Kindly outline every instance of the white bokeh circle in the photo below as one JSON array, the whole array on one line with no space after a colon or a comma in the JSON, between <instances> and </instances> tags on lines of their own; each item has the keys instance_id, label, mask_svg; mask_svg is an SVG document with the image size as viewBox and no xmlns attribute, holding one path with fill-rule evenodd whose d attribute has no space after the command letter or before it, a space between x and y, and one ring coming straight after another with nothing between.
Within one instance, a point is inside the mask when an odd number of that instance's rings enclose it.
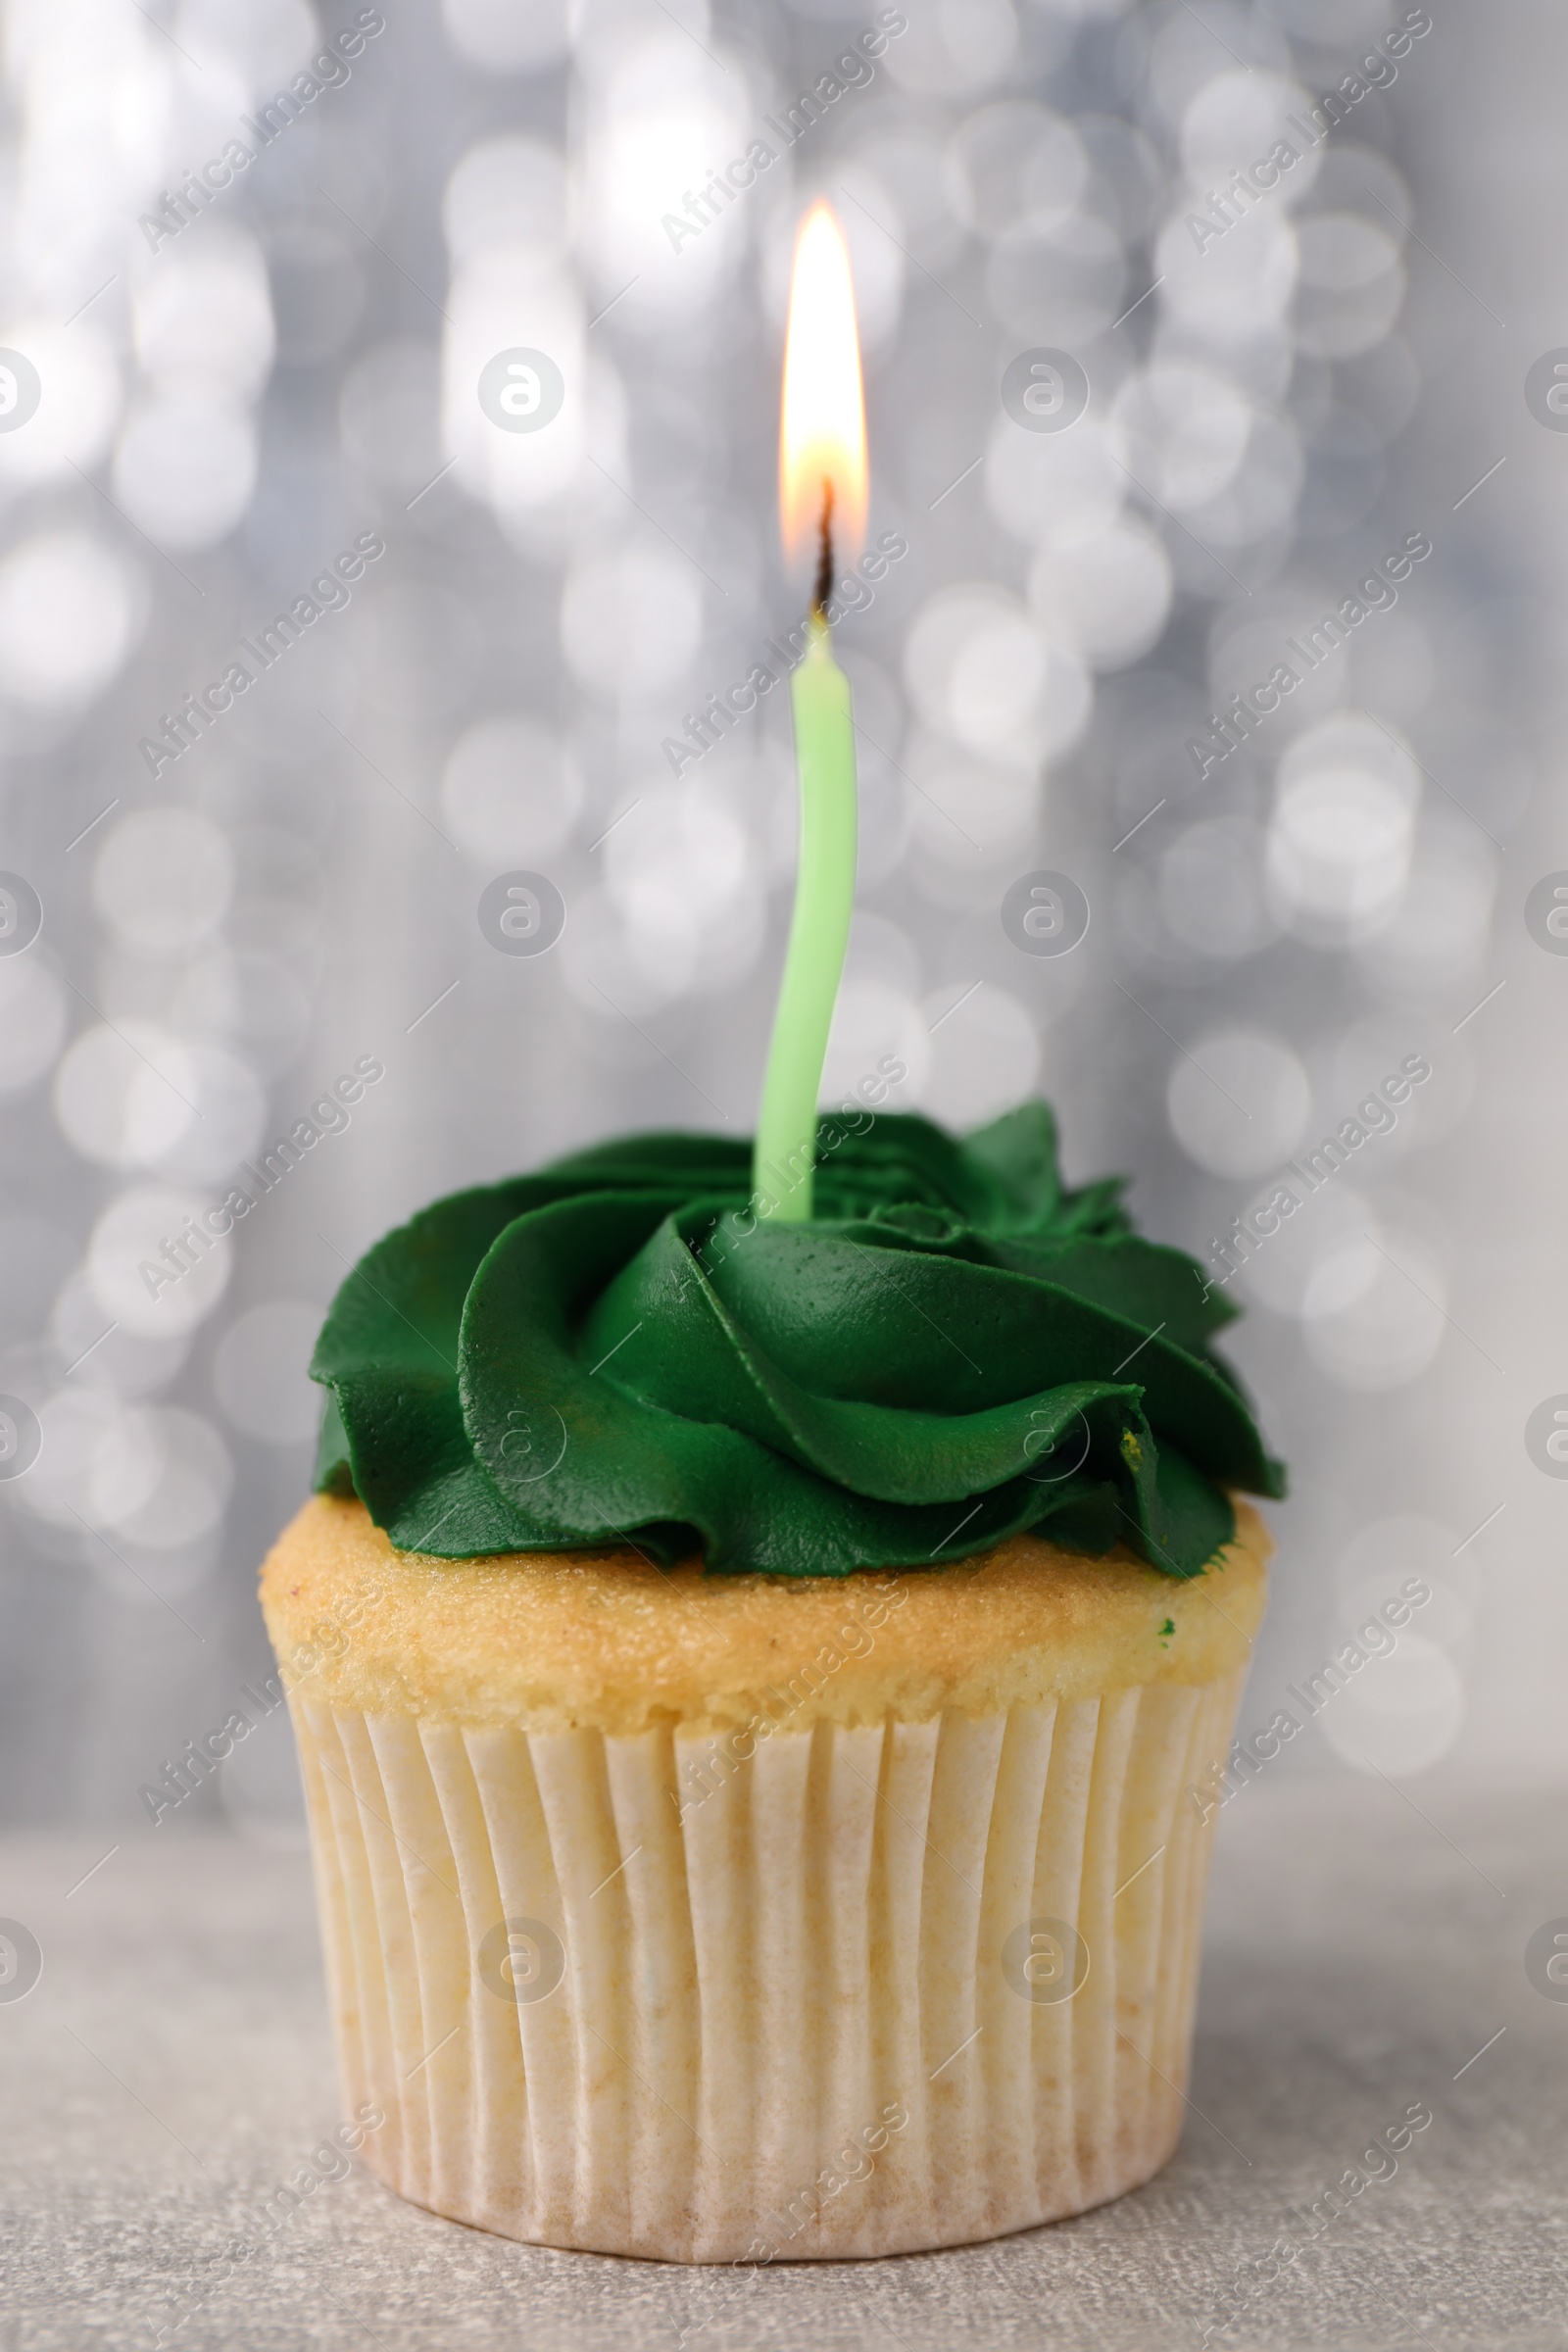
<instances>
[{"instance_id":1,"label":"white bokeh circle","mask_svg":"<svg viewBox=\"0 0 1568 2352\"><path fill-rule=\"evenodd\" d=\"M1462 1660L1472 1642L1477 1616L1486 1594L1480 1544L1474 1536L1467 1542L1455 1528L1411 1513L1381 1516L1360 1529L1348 1544L1336 1571L1335 1586L1344 1624L1352 1628L1389 1602L1401 1596L1410 1602L1410 1624L1425 1637Z\"/></svg>"},{"instance_id":2,"label":"white bokeh circle","mask_svg":"<svg viewBox=\"0 0 1568 2352\"><path fill-rule=\"evenodd\" d=\"M988 982L969 994L954 987L927 997L923 1005L928 1027L930 1065L921 1092L921 1108L951 1129L960 1132L991 1120L1029 1097L1034 1090L1042 1057L1038 1030L1025 1004L1007 992Z\"/></svg>"},{"instance_id":3,"label":"white bokeh circle","mask_svg":"<svg viewBox=\"0 0 1568 2352\"><path fill-rule=\"evenodd\" d=\"M1190 1158L1213 1173L1233 1177L1255 1177L1283 1163L1302 1137L1311 1104L1311 1087L1299 1057L1281 1040L1256 1029L1239 1027L1207 1033L1173 1064L1167 1087L1167 1108L1172 1131Z\"/></svg>"},{"instance_id":4,"label":"white bokeh circle","mask_svg":"<svg viewBox=\"0 0 1568 2352\"><path fill-rule=\"evenodd\" d=\"M1371 934L1397 909L1409 868L1414 832L1410 804L1387 778L1348 765L1309 770L1283 785L1267 838L1267 871L1272 902L1281 921L1311 936L1350 940Z\"/></svg>"},{"instance_id":5,"label":"white bokeh circle","mask_svg":"<svg viewBox=\"0 0 1568 2352\"><path fill-rule=\"evenodd\" d=\"M1252 408L1242 386L1217 368L1196 360L1159 358L1127 378L1112 403L1111 416L1123 442L1124 460L1136 482L1161 505L1179 512L1201 506L1227 488L1243 461L1251 424Z\"/></svg>"},{"instance_id":6,"label":"white bokeh circle","mask_svg":"<svg viewBox=\"0 0 1568 2352\"><path fill-rule=\"evenodd\" d=\"M0 696L27 710L52 710L84 704L98 694L120 670L141 627L143 584L129 563L83 531L63 529L40 532L24 540L0 562Z\"/></svg>"},{"instance_id":7,"label":"white bokeh circle","mask_svg":"<svg viewBox=\"0 0 1568 2352\"><path fill-rule=\"evenodd\" d=\"M498 243L525 245L539 266L561 259L566 240L566 185L564 159L559 149L529 136L499 136L482 140L467 149L450 174L443 201L443 220L449 250L460 267L478 251Z\"/></svg>"},{"instance_id":8,"label":"white bokeh circle","mask_svg":"<svg viewBox=\"0 0 1568 2352\"><path fill-rule=\"evenodd\" d=\"M1018 599L991 583L969 581L936 591L921 608L906 639L904 669L906 691L924 721L966 750L1007 765L1028 766L1066 751L1082 734L1092 710L1093 687L1083 663L1065 648L1047 639Z\"/></svg>"},{"instance_id":9,"label":"white bokeh circle","mask_svg":"<svg viewBox=\"0 0 1568 2352\"><path fill-rule=\"evenodd\" d=\"M1008 99L977 109L957 129L947 153L947 176L950 199L960 221L981 236L996 237L1020 224L1047 231L1071 215L1083 194L1090 162L1073 123L1032 100Z\"/></svg>"},{"instance_id":10,"label":"white bokeh circle","mask_svg":"<svg viewBox=\"0 0 1568 2352\"><path fill-rule=\"evenodd\" d=\"M112 1392L73 1383L45 1398L37 1407L43 1442L38 1456L26 1476L8 1488L8 1498L49 1525L64 1528L78 1527L90 1498L90 1483L98 1450L117 1428L121 1408Z\"/></svg>"},{"instance_id":11,"label":"white bokeh circle","mask_svg":"<svg viewBox=\"0 0 1568 2352\"><path fill-rule=\"evenodd\" d=\"M722 789L695 777L683 783L650 782L604 842L606 885L610 900L651 953L666 952L677 956L701 950L704 929L722 917L744 889L750 875L750 851L744 824Z\"/></svg>"},{"instance_id":12,"label":"white bokeh circle","mask_svg":"<svg viewBox=\"0 0 1568 2352\"><path fill-rule=\"evenodd\" d=\"M263 1141L268 1103L265 1088L249 1063L226 1047L207 1040L184 1041L183 1050L193 1080L190 1096L194 1114L158 1163L170 1177L213 1184L216 1198L222 1198L224 1183L240 1161L251 1155Z\"/></svg>"},{"instance_id":13,"label":"white bokeh circle","mask_svg":"<svg viewBox=\"0 0 1568 2352\"><path fill-rule=\"evenodd\" d=\"M932 1044L927 1019L917 999L884 978L851 976L842 986L835 1007L819 1094L824 1108L858 1095L862 1083L888 1077L887 1062L903 1063L906 1075L893 1085L887 1107L906 1108L921 1101L931 1061Z\"/></svg>"},{"instance_id":14,"label":"white bokeh circle","mask_svg":"<svg viewBox=\"0 0 1568 2352\"><path fill-rule=\"evenodd\" d=\"M196 1079L191 1058L179 1040L157 1023L130 1017L114 1026L96 1025L78 1034L60 1060L53 1084L54 1110L62 1131L77 1152L98 1164L121 1170L160 1165L195 1119Z\"/></svg>"},{"instance_id":15,"label":"white bokeh circle","mask_svg":"<svg viewBox=\"0 0 1568 2352\"><path fill-rule=\"evenodd\" d=\"M461 848L481 866L494 873L551 856L566 839L583 799L583 782L579 765L557 734L519 712L495 713L476 722L459 738L448 758L442 780L442 818Z\"/></svg>"},{"instance_id":16,"label":"white bokeh circle","mask_svg":"<svg viewBox=\"0 0 1568 2352\"><path fill-rule=\"evenodd\" d=\"M690 564L660 549L631 546L582 555L573 562L563 588L561 610L562 644L569 668L584 685L607 697L634 701L669 685L681 675L698 651L701 638L702 599L699 577Z\"/></svg>"},{"instance_id":17,"label":"white bokeh circle","mask_svg":"<svg viewBox=\"0 0 1568 2352\"><path fill-rule=\"evenodd\" d=\"M1255 157L1266 157L1281 140L1298 150L1299 137L1289 134L1289 117L1310 108L1312 101L1298 83L1267 68L1240 65L1220 71L1199 87L1183 112L1180 128L1180 158L1194 191L1214 187L1223 192L1238 170L1247 171ZM1317 174L1322 158L1310 148L1281 174L1274 190L1266 191L1259 201L1264 204L1289 202L1304 194ZM1249 215L1247 201L1231 199L1233 210Z\"/></svg>"},{"instance_id":18,"label":"white bokeh circle","mask_svg":"<svg viewBox=\"0 0 1568 2352\"><path fill-rule=\"evenodd\" d=\"M1424 1634L1406 1630L1390 1655L1370 1659L1325 1708L1319 1721L1327 1741L1345 1761L1359 1770L1403 1778L1425 1770L1448 1752L1457 1738L1465 1711L1464 1684L1458 1667L1448 1653Z\"/></svg>"},{"instance_id":19,"label":"white bokeh circle","mask_svg":"<svg viewBox=\"0 0 1568 2352\"><path fill-rule=\"evenodd\" d=\"M131 520L158 545L186 549L212 547L228 534L245 514L256 486L258 460L256 430L248 411L233 403L177 395L143 404L125 423L115 457L116 497Z\"/></svg>"},{"instance_id":20,"label":"white bokeh circle","mask_svg":"<svg viewBox=\"0 0 1568 2352\"><path fill-rule=\"evenodd\" d=\"M1171 604L1173 570L1162 543L1151 530L1125 517L1113 525L1080 526L1047 542L1030 568L1028 592L1030 610L1052 642L1067 647L1093 670L1114 670L1152 651L1163 632Z\"/></svg>"},{"instance_id":21,"label":"white bokeh circle","mask_svg":"<svg viewBox=\"0 0 1568 2352\"><path fill-rule=\"evenodd\" d=\"M194 1329L218 1303L227 1284L232 1262L232 1242L219 1239L206 1252L192 1251L189 1268L168 1284L145 1278L141 1267L161 1265L165 1240L178 1239L186 1216L199 1219L211 1204L210 1196L166 1185L153 1184L131 1188L111 1203L94 1225L86 1262L94 1295L107 1315L132 1332L152 1338L174 1337Z\"/></svg>"},{"instance_id":22,"label":"white bokeh circle","mask_svg":"<svg viewBox=\"0 0 1568 2352\"><path fill-rule=\"evenodd\" d=\"M1313 1360L1338 1384L1353 1392L1377 1394L1408 1383L1427 1368L1442 1343L1446 1321L1446 1282L1442 1263L1424 1244L1407 1233L1372 1228L1346 1234L1319 1255L1304 1289L1301 1312L1306 1346Z\"/></svg>"},{"instance_id":23,"label":"white bokeh circle","mask_svg":"<svg viewBox=\"0 0 1568 2352\"><path fill-rule=\"evenodd\" d=\"M204 233L168 248L137 284L132 309L134 340L143 371L159 389L180 398L215 396L231 402L248 399L264 385L273 356L274 333L267 268L258 245L231 222L214 223Z\"/></svg>"},{"instance_id":24,"label":"white bokeh circle","mask_svg":"<svg viewBox=\"0 0 1568 2352\"><path fill-rule=\"evenodd\" d=\"M146 956L172 956L189 951L219 926L227 910L234 885L234 857L224 834L200 811L167 804L145 808L122 819L107 835L95 860L92 887L96 910L128 947Z\"/></svg>"},{"instance_id":25,"label":"white bokeh circle","mask_svg":"<svg viewBox=\"0 0 1568 2352\"><path fill-rule=\"evenodd\" d=\"M211 1422L179 1406L131 1406L119 1413L94 1449L87 1482L88 1515L94 1525L109 1527L137 1546L157 1551L180 1549L210 1533L223 1516L234 1478L227 1447Z\"/></svg>"},{"instance_id":26,"label":"white bokeh circle","mask_svg":"<svg viewBox=\"0 0 1568 2352\"><path fill-rule=\"evenodd\" d=\"M41 405L24 429L0 435L0 484L11 490L49 480L73 481L103 453L118 419L122 386L120 356L91 316L70 323L22 318L0 325L0 347L21 351L33 363L46 389Z\"/></svg>"},{"instance_id":27,"label":"white bokeh circle","mask_svg":"<svg viewBox=\"0 0 1568 2352\"><path fill-rule=\"evenodd\" d=\"M1335 945L1368 937L1391 919L1400 904L1410 868L1420 789L1419 772L1408 750L1389 729L1356 711L1345 711L1320 720L1296 737L1281 759L1266 852L1266 869L1271 903L1280 921L1318 944Z\"/></svg>"}]
</instances>

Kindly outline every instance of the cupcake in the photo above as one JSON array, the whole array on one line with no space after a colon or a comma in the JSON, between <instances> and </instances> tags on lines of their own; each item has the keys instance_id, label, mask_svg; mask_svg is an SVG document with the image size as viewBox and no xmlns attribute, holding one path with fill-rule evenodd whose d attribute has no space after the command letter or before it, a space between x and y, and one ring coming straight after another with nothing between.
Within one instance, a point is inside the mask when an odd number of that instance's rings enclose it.
<instances>
[{"instance_id":1,"label":"cupcake","mask_svg":"<svg viewBox=\"0 0 1568 2352\"><path fill-rule=\"evenodd\" d=\"M1284 1483L1211 1340L1230 1313L1187 1256L1133 1235L1114 1182L1064 1189L1050 1111L1032 1103L960 1142L915 1116L823 1119L811 1220L772 1221L746 1147L708 1137L638 1136L435 1204L371 1250L333 1302L312 1369L328 1393L316 1494L271 1552L261 1588L300 1743L345 2097L387 2113L367 2157L395 2191L450 2218L532 2242L693 2263L860 2256L972 2241L1080 2211L1145 2181L1173 2151L1183 2113L1212 1808L1194 1794L1226 1749L1263 1598L1268 1537L1238 1490L1278 1495Z\"/></svg>"}]
</instances>

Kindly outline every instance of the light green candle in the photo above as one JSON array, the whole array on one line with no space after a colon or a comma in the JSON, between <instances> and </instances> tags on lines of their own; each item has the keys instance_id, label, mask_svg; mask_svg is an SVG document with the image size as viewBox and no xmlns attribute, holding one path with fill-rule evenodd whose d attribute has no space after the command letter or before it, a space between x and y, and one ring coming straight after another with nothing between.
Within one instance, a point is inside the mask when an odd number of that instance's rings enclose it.
<instances>
[{"instance_id":1,"label":"light green candle","mask_svg":"<svg viewBox=\"0 0 1568 2352\"><path fill-rule=\"evenodd\" d=\"M800 795L799 863L794 910L761 1102L755 1152L754 1187L776 1205L768 1213L792 1222L810 1218L817 1125L817 1099L833 1011L843 966L855 894L858 829L857 778L850 683L832 656L830 628L819 610L810 616L808 648L791 677Z\"/></svg>"},{"instance_id":2,"label":"light green candle","mask_svg":"<svg viewBox=\"0 0 1568 2352\"><path fill-rule=\"evenodd\" d=\"M791 1222L810 1219L817 1132L817 1100L853 909L858 843L857 782L850 684L833 658L828 612L834 586L835 539L853 555L863 530L868 493L863 392L848 248L830 207L819 200L809 209L797 237L785 348L780 422L780 519L785 550L793 560L816 537L818 556L807 649L791 677L800 807L798 877L792 922L760 1110L754 1163L758 1212Z\"/></svg>"}]
</instances>

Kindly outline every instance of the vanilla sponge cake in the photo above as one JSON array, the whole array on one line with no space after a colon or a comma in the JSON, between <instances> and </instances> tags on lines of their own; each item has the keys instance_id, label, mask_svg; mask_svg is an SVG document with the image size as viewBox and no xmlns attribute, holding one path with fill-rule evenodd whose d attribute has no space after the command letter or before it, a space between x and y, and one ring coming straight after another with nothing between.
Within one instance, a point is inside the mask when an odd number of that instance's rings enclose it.
<instances>
[{"instance_id":1,"label":"vanilla sponge cake","mask_svg":"<svg viewBox=\"0 0 1568 2352\"><path fill-rule=\"evenodd\" d=\"M1027 1534L937 1573L869 1572L843 1579L705 1575L699 1560L662 1570L634 1550L547 1552L456 1562L397 1551L357 1500L314 1496L280 1537L262 1571L263 1607L279 1659L312 1653L301 1685L332 1704L462 1725L632 1737L659 1730L718 1734L777 1713L781 1690L794 1700L793 1728L925 1721L948 1710L971 1717L1090 1698L1131 1686L1206 1684L1244 1664L1262 1612L1271 1541L1257 1511L1237 1497L1238 1539L1202 1578L1173 1581L1130 1555L1084 1558Z\"/></svg>"}]
</instances>

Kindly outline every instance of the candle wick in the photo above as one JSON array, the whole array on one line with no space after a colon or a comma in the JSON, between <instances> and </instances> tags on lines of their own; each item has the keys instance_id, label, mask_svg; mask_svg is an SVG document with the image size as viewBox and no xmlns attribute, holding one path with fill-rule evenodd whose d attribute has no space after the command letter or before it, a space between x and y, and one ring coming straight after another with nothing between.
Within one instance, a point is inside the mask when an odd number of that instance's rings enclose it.
<instances>
[{"instance_id":1,"label":"candle wick","mask_svg":"<svg viewBox=\"0 0 1568 2352\"><path fill-rule=\"evenodd\" d=\"M834 501L833 482L828 476L823 483L823 500L819 531L819 556L812 601L813 612L818 615L825 615L825 608L832 592L834 561L831 523Z\"/></svg>"}]
</instances>

